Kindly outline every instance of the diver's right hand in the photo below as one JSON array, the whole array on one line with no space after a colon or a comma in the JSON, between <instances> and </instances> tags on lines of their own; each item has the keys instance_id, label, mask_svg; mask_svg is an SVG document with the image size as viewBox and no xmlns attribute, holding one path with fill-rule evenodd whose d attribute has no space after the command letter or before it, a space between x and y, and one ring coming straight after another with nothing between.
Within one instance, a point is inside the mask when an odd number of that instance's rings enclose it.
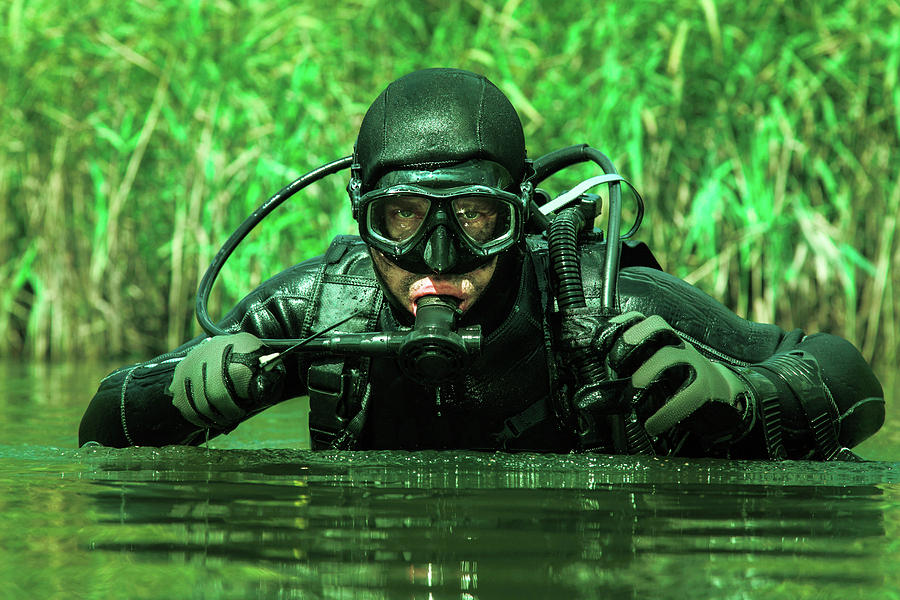
<instances>
[{"instance_id":1,"label":"diver's right hand","mask_svg":"<svg viewBox=\"0 0 900 600\"><path fill-rule=\"evenodd\" d=\"M223 429L231 428L257 410L275 402L283 383L284 368L280 361L272 369L263 369L260 365L260 357L267 353L260 340L250 333L242 332L236 334L211 337L203 341L191 350L176 367L171 385L168 390L173 397L173 404L187 420L201 427Z\"/></svg>"}]
</instances>

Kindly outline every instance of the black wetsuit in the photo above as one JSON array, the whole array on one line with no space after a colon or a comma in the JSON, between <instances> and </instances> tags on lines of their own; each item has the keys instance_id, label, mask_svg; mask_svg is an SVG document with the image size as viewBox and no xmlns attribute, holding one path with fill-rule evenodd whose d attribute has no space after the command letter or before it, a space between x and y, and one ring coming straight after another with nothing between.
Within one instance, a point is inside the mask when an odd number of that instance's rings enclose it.
<instances>
[{"instance_id":1,"label":"black wetsuit","mask_svg":"<svg viewBox=\"0 0 900 600\"><path fill-rule=\"evenodd\" d=\"M552 409L554 396L566 393L552 329L554 307L545 280L546 258L539 241L531 238L514 286L509 289L506 309L484 338L482 355L456 381L433 388L403 377L393 359L341 358L295 354L286 359L287 377L283 395L271 403L310 393L310 430L313 447L426 449L431 448L536 450L566 452L576 447L574 433L562 425ZM816 358L836 409L834 417L839 444L850 448L879 429L884 419L883 390L869 367L851 343L829 334L810 335L744 320L704 293L659 269L628 265L626 255L618 282L619 309L661 315L676 331L708 357L740 368L760 363L777 354L799 349ZM261 285L228 315L221 325L228 331L247 331L261 338L302 338L362 308L361 313L341 328L341 332L394 330L402 326L379 286L366 247L355 236L340 236L326 254L290 268ZM91 440L109 446L195 444L223 432L200 430L181 416L167 392L175 366L202 336L161 357L115 371L103 380L79 428L81 445ZM789 457L814 456L816 443L807 412L784 390L777 423ZM584 244L581 257L587 305L600 304L602 245ZM761 418L755 429L736 446L716 449L715 456L770 458ZM779 390L789 389L791 373L780 373ZM694 454L705 452L687 443L681 451Z\"/></svg>"}]
</instances>

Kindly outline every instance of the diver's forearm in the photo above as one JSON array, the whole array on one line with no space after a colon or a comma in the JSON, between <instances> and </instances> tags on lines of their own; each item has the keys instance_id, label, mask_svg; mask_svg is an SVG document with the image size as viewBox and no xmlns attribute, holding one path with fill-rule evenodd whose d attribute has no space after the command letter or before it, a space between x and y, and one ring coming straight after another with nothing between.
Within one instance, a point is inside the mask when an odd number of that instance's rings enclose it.
<instances>
[{"instance_id":1,"label":"diver's forearm","mask_svg":"<svg viewBox=\"0 0 900 600\"><path fill-rule=\"evenodd\" d=\"M174 406L166 390L172 379L174 365L164 364L140 364L117 371L103 380L82 419L79 430L79 445L95 442L105 446L124 447L140 445L157 446L196 443L202 430L185 419Z\"/></svg>"}]
</instances>

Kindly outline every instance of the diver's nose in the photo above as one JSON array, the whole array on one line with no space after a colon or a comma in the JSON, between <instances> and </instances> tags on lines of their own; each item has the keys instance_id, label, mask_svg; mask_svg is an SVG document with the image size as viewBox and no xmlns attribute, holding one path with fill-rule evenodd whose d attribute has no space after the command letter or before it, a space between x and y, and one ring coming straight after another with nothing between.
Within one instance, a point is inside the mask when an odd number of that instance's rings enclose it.
<instances>
[{"instance_id":1,"label":"diver's nose","mask_svg":"<svg viewBox=\"0 0 900 600\"><path fill-rule=\"evenodd\" d=\"M457 259L453 241L450 233L445 225L439 225L430 235L424 251L424 260L427 266L439 274L448 271L454 267Z\"/></svg>"}]
</instances>

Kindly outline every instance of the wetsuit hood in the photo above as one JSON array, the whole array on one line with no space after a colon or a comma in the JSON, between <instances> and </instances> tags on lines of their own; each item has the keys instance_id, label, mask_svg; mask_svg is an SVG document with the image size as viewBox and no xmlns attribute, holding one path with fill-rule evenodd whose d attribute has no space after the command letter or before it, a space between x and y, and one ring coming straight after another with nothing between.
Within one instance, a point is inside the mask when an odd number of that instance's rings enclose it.
<instances>
[{"instance_id":1,"label":"wetsuit hood","mask_svg":"<svg viewBox=\"0 0 900 600\"><path fill-rule=\"evenodd\" d=\"M358 180L361 193L371 190L382 175L395 170L432 170L474 159L490 160L500 165L511 175L514 184L521 183L525 175L526 150L521 122L513 106L502 92L484 76L460 69L437 68L415 71L389 84L369 108L362 122L355 147L354 175Z\"/></svg>"}]
</instances>

